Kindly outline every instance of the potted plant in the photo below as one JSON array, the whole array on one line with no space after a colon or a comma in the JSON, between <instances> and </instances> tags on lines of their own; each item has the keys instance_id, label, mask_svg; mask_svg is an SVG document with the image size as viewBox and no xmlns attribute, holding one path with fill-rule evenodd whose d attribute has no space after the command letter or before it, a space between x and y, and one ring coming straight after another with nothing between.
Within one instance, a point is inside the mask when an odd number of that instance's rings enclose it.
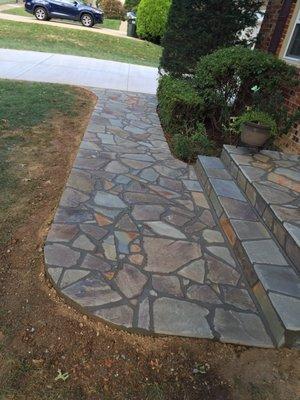
<instances>
[{"instance_id":1,"label":"potted plant","mask_svg":"<svg viewBox=\"0 0 300 400\"><path fill-rule=\"evenodd\" d=\"M236 118L235 119L232 125L233 131L240 135L240 143L245 145L249 147L262 148L266 143L269 139L277 135L277 125L274 119L268 114L264 112L257 110L248 110Z\"/></svg>"}]
</instances>

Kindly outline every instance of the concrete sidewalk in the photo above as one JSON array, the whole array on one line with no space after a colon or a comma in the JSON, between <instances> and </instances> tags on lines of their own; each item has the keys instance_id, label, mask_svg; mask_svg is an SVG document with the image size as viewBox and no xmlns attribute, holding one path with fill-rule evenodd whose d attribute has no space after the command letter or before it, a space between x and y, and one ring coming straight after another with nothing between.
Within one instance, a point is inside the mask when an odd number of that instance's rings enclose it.
<instances>
[{"instance_id":1,"label":"concrete sidewalk","mask_svg":"<svg viewBox=\"0 0 300 400\"><path fill-rule=\"evenodd\" d=\"M150 67L83 57L20 50L0 49L0 78L44 82L68 84L98 88L111 89L153 94L156 93L158 72L157 68Z\"/></svg>"}]
</instances>

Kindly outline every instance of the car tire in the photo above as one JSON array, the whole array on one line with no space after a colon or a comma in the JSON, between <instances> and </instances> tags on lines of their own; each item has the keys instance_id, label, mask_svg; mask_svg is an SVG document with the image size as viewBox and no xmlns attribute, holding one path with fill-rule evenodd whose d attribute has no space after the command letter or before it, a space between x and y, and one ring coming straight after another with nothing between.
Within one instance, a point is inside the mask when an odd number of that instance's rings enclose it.
<instances>
[{"instance_id":1,"label":"car tire","mask_svg":"<svg viewBox=\"0 0 300 400\"><path fill-rule=\"evenodd\" d=\"M81 22L84 27L93 27L94 23L94 21L93 17L89 14L87 13L83 13L80 18Z\"/></svg>"},{"instance_id":2,"label":"car tire","mask_svg":"<svg viewBox=\"0 0 300 400\"><path fill-rule=\"evenodd\" d=\"M45 21L49 20L49 18L46 9L43 7L36 7L34 11L34 14L37 20L41 21Z\"/></svg>"}]
</instances>

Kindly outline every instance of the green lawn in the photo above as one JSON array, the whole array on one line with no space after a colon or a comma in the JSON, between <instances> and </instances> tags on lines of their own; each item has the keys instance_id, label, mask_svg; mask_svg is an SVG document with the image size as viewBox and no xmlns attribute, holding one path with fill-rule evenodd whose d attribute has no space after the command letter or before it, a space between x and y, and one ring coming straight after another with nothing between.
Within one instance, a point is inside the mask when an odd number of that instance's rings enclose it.
<instances>
[{"instance_id":1,"label":"green lawn","mask_svg":"<svg viewBox=\"0 0 300 400\"><path fill-rule=\"evenodd\" d=\"M0 206L0 246L7 241L15 228L21 224L32 202L27 200L37 188L35 179L26 180L31 166L38 153L48 149L53 139L51 135L50 120L54 115L67 115L69 119L77 117L74 109L76 102L76 92L73 87L61 85L10 81L11 80L0 80Z\"/></svg>"},{"instance_id":2,"label":"green lawn","mask_svg":"<svg viewBox=\"0 0 300 400\"><path fill-rule=\"evenodd\" d=\"M4 80L0 79L0 114L2 119L0 121L0 132L7 130L25 129L30 128L43 122L52 111L59 112L64 112L67 108L68 113L72 112L72 108L74 103L74 89L70 86L54 84L34 83L21 82L10 80ZM34 110L34 112L28 112L28 110Z\"/></svg>"},{"instance_id":3,"label":"green lawn","mask_svg":"<svg viewBox=\"0 0 300 400\"><path fill-rule=\"evenodd\" d=\"M13 8L1 11L2 13L15 15L28 17L31 15L25 11L23 7L15 7L17 8Z\"/></svg>"},{"instance_id":4,"label":"green lawn","mask_svg":"<svg viewBox=\"0 0 300 400\"><path fill-rule=\"evenodd\" d=\"M101 27L109 29L118 30L120 30L119 29L121 22L120 20L112 19L105 19L103 24L99 25L97 25L97 27ZM27 12L25 11L23 7L18 7L14 8L2 11L3 13L27 17L31 17L31 15Z\"/></svg>"},{"instance_id":5,"label":"green lawn","mask_svg":"<svg viewBox=\"0 0 300 400\"><path fill-rule=\"evenodd\" d=\"M121 22L120 20L112 19L104 19L104 23L101 25L100 26L104 28L110 29L119 30Z\"/></svg>"},{"instance_id":6,"label":"green lawn","mask_svg":"<svg viewBox=\"0 0 300 400\"><path fill-rule=\"evenodd\" d=\"M161 53L161 47L145 41L139 41L126 38L122 38L91 32L91 30L76 30L40 24L34 24L2 20L0 24L0 48L6 48L50 52L55 53L75 55L130 63L157 67Z\"/></svg>"}]
</instances>

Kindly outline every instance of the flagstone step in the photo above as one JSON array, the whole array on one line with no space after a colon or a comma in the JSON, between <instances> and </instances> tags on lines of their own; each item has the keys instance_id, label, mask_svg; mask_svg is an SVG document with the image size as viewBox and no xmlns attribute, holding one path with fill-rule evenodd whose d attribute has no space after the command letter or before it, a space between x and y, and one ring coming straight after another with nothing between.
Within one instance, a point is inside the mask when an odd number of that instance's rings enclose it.
<instances>
[{"instance_id":1,"label":"flagstone step","mask_svg":"<svg viewBox=\"0 0 300 400\"><path fill-rule=\"evenodd\" d=\"M257 212L240 189L220 158L199 156L195 167L196 173L206 193L217 216L220 225L241 265L245 276L261 308L278 345L296 346L300 344L300 279L292 264L283 252Z\"/></svg>"},{"instance_id":2,"label":"flagstone step","mask_svg":"<svg viewBox=\"0 0 300 400\"><path fill-rule=\"evenodd\" d=\"M221 158L227 168L235 179L239 187L262 218L267 226L274 235L284 252L290 259L300 273L300 160L299 156L264 150L253 155L250 150L246 148L226 145L224 146Z\"/></svg>"}]
</instances>

